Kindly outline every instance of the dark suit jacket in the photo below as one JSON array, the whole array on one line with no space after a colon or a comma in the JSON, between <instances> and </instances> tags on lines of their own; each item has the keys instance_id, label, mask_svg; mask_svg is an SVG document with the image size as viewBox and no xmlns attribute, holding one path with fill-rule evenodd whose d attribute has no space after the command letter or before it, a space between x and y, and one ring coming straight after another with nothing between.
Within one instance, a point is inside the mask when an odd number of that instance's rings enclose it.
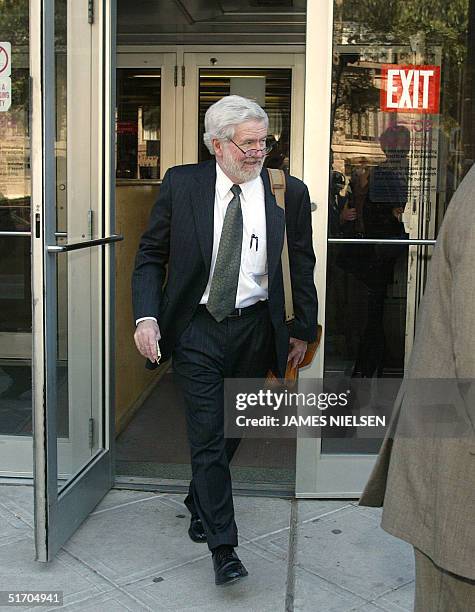
<instances>
[{"instance_id":1,"label":"dark suit jacket","mask_svg":"<svg viewBox=\"0 0 475 612\"><path fill-rule=\"evenodd\" d=\"M134 313L135 319L147 316L157 317L162 337L160 347L164 358L170 357L177 340L191 319L201 299L209 278L213 243L216 161L173 167L166 172L157 200L152 210L148 228L142 237L136 259L132 282ZM303 182L291 176L287 177L285 222L286 220L295 315L295 320L289 327L285 324L283 284L280 260L284 233L284 212L279 208L271 191L267 170L263 169L261 176L264 184L267 242L269 309L275 336L276 366L281 376L285 372L289 335L307 341L315 340L317 327L317 299L313 276L315 257L313 251L309 193Z\"/></svg>"}]
</instances>

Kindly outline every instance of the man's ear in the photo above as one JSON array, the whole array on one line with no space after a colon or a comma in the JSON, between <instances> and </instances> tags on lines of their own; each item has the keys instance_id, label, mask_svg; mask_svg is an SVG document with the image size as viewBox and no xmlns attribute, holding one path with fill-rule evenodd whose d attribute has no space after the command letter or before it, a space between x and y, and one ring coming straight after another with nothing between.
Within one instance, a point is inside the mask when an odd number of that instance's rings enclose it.
<instances>
[{"instance_id":1,"label":"man's ear","mask_svg":"<svg viewBox=\"0 0 475 612\"><path fill-rule=\"evenodd\" d=\"M222 143L219 139L215 138L212 139L212 144L215 152L215 156L218 157L222 157L223 152Z\"/></svg>"}]
</instances>

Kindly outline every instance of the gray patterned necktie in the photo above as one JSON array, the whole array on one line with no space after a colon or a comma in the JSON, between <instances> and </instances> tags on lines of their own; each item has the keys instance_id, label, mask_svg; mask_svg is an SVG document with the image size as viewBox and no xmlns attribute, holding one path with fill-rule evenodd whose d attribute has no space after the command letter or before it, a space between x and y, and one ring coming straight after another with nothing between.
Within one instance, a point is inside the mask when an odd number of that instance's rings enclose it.
<instances>
[{"instance_id":1,"label":"gray patterned necktie","mask_svg":"<svg viewBox=\"0 0 475 612\"><path fill-rule=\"evenodd\" d=\"M241 258L243 227L241 204L240 198L241 188L237 185L232 185L231 190L234 195L227 208L223 224L216 261L207 304L207 309L219 323L234 310L237 291Z\"/></svg>"}]
</instances>

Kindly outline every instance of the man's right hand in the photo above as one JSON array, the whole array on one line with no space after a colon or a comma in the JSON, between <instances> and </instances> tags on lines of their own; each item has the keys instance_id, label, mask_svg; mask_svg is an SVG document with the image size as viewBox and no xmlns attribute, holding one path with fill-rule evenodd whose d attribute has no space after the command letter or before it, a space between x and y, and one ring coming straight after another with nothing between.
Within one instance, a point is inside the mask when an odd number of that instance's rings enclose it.
<instances>
[{"instance_id":1,"label":"man's right hand","mask_svg":"<svg viewBox=\"0 0 475 612\"><path fill-rule=\"evenodd\" d=\"M157 359L157 352L156 343L160 340L161 336L159 327L156 321L150 319L139 322L134 333L134 340L137 348L140 353L154 363Z\"/></svg>"}]
</instances>

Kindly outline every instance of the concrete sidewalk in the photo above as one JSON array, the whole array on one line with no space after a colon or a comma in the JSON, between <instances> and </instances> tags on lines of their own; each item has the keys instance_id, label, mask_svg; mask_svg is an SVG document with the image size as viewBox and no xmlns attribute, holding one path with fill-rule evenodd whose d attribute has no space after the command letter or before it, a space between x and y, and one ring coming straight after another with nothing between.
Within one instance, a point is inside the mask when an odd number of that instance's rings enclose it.
<instances>
[{"instance_id":1,"label":"concrete sidewalk","mask_svg":"<svg viewBox=\"0 0 475 612\"><path fill-rule=\"evenodd\" d=\"M33 497L31 487L1 485L0 490L0 590L64 590L64 609L72 611L160 611L165 610L221 612L241 611L250 612L279 611L346 612L351 610L399 612L412 610L414 582L413 554L410 546L388 535L379 527L380 511L360 507L346 501L298 501L264 498L235 497L236 518L240 534L239 554L249 571L249 577L225 588L215 586L210 554L205 545L193 543L187 536L189 515L182 502L183 496L139 491L112 490L62 550L51 564L39 564L34 561L33 520ZM55 610L60 608L43 606L28 609Z\"/></svg>"}]
</instances>

